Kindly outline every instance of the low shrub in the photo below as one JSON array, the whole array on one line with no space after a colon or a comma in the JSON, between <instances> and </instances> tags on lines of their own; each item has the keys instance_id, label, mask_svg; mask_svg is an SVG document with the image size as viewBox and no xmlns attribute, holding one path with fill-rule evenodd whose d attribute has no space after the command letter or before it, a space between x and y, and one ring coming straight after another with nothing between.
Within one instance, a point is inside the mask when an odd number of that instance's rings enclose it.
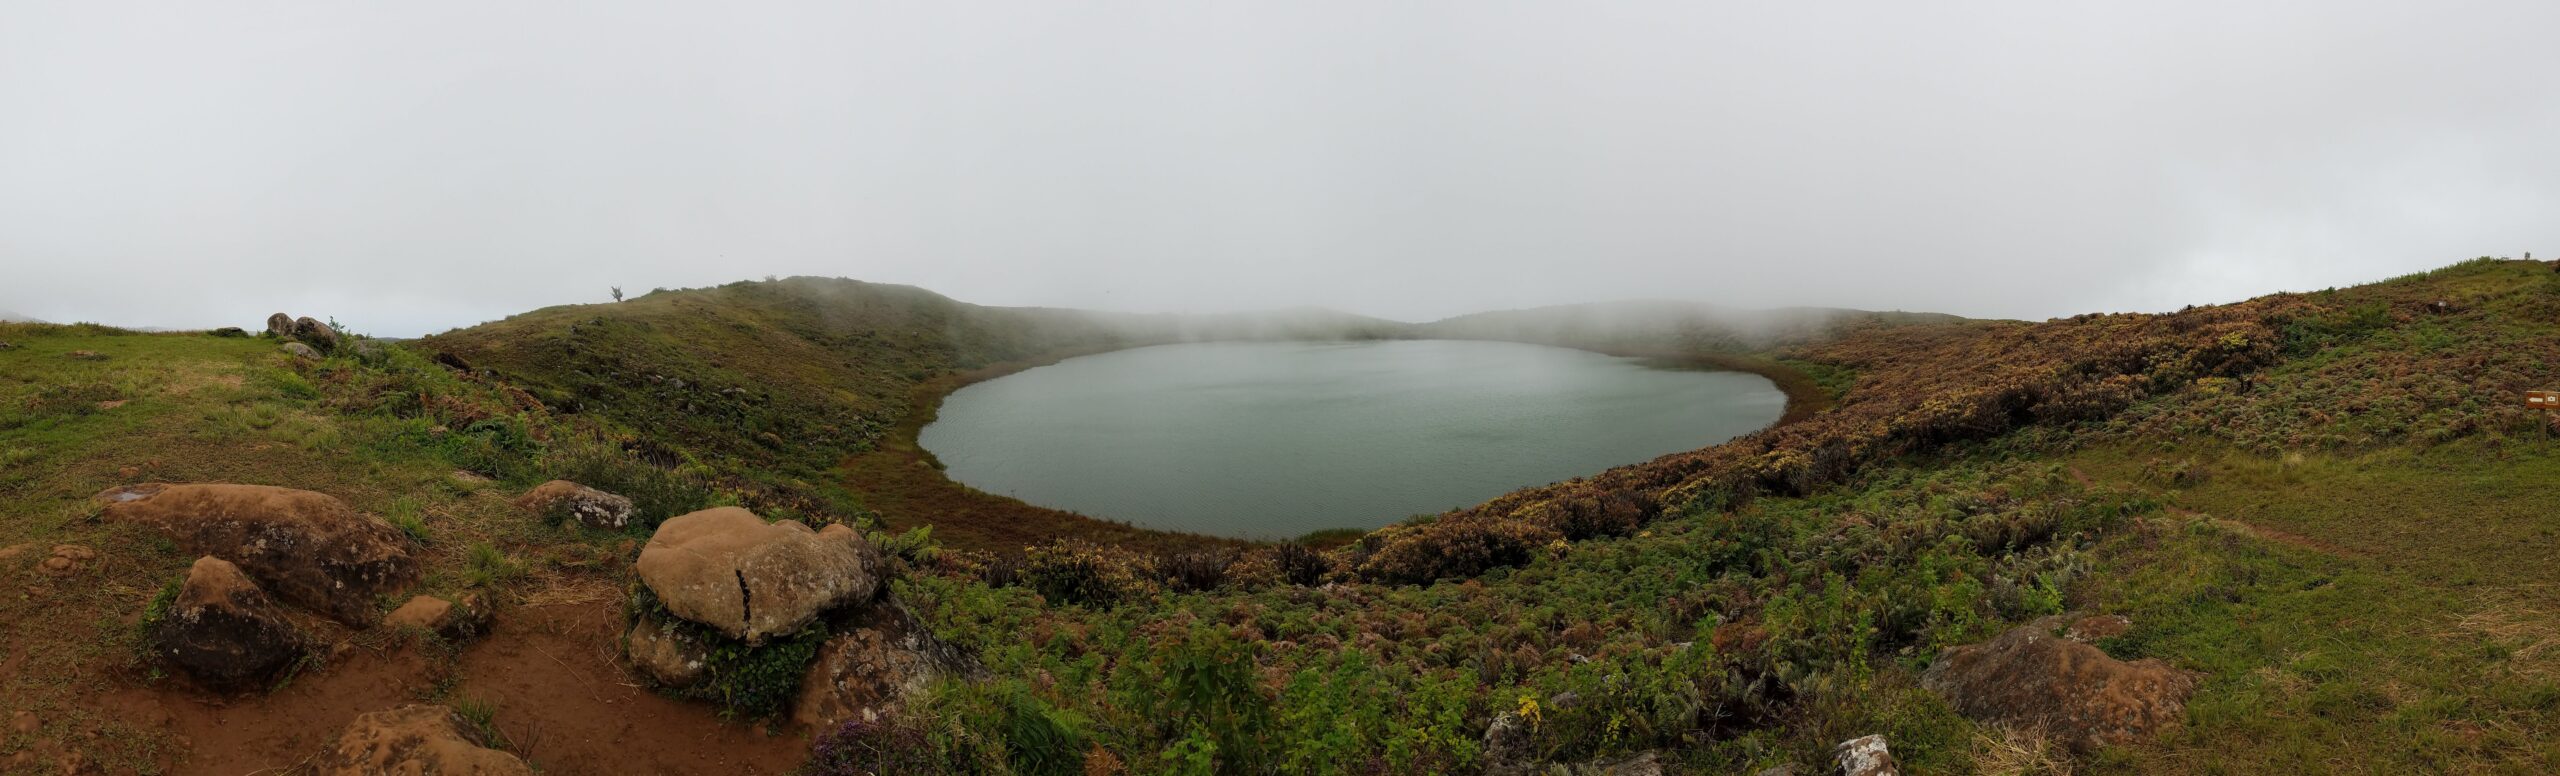
<instances>
[{"instance_id":1,"label":"low shrub","mask_svg":"<svg viewBox=\"0 0 2560 776\"><path fill-rule=\"evenodd\" d=\"M705 679L697 685L671 692L676 696L709 701L721 707L723 714L747 718L763 718L782 712L797 696L804 674L831 633L822 619L790 635L772 639L754 647L710 628L675 616L646 585L634 585L627 613L632 619L650 618L677 632L679 639L710 646L705 663Z\"/></svg>"},{"instance_id":2,"label":"low shrub","mask_svg":"<svg viewBox=\"0 0 2560 776\"><path fill-rule=\"evenodd\" d=\"M1021 573L1023 580L1034 590L1052 602L1106 608L1152 592L1153 586L1142 572L1145 561L1130 551L1072 539L1063 539L1048 545L1031 548L1027 551Z\"/></svg>"},{"instance_id":3,"label":"low shrub","mask_svg":"<svg viewBox=\"0 0 2560 776\"><path fill-rule=\"evenodd\" d=\"M1233 553L1212 550L1166 554L1154 559L1154 577L1161 580L1170 591L1183 593L1216 590L1225 582Z\"/></svg>"},{"instance_id":4,"label":"low shrub","mask_svg":"<svg viewBox=\"0 0 2560 776\"><path fill-rule=\"evenodd\" d=\"M1472 577L1496 568L1524 565L1550 545L1563 538L1556 530L1530 522L1495 519L1444 519L1403 529L1393 540L1385 543L1360 566L1361 576L1374 581L1413 584L1424 584L1443 579Z\"/></svg>"}]
</instances>

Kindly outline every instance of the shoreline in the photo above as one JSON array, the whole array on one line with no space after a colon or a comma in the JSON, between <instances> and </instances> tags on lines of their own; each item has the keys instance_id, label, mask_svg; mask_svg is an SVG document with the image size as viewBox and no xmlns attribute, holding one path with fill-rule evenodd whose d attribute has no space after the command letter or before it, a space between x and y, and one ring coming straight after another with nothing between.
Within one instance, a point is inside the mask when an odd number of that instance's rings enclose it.
<instances>
[{"instance_id":1,"label":"shoreline","mask_svg":"<svg viewBox=\"0 0 2560 776\"><path fill-rule=\"evenodd\" d=\"M907 530L919 525L935 525L937 539L954 548L1007 554L1060 538L1074 538L1136 549L1172 552L1251 546L1267 542L1145 528L1118 521L1030 504L1015 498L983 492L948 478L938 460L917 442L922 429L936 420L944 399L963 387L1074 358L1179 342L1142 341L1064 351L939 375L911 388L906 414L885 433L874 449L849 456L832 469L889 530ZM1764 356L1503 340L1476 340L1552 346L1656 362L1661 368L1743 372L1768 378L1786 398L1785 410L1767 429L1796 423L1833 406L1837 402L1808 375Z\"/></svg>"}]
</instances>

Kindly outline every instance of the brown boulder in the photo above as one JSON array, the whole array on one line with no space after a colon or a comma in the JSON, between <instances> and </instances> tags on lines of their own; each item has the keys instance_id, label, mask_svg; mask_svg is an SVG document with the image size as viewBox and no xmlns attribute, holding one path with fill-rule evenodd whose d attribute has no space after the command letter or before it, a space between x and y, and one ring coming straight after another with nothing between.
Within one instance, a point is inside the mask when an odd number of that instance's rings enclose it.
<instances>
[{"instance_id":1,"label":"brown boulder","mask_svg":"<svg viewBox=\"0 0 2560 776\"><path fill-rule=\"evenodd\" d=\"M434 596L422 595L413 597L384 618L384 627L417 629L452 641L463 641L484 631L490 614L485 603L475 594L463 596L463 601L457 602Z\"/></svg>"},{"instance_id":2,"label":"brown boulder","mask_svg":"<svg viewBox=\"0 0 2560 776\"><path fill-rule=\"evenodd\" d=\"M483 774L491 776L518 774L529 776L535 772L515 755L487 747L489 743L447 707L438 705L415 705L358 716L320 760L320 773L371 776L383 774Z\"/></svg>"},{"instance_id":3,"label":"brown boulder","mask_svg":"<svg viewBox=\"0 0 2560 776\"><path fill-rule=\"evenodd\" d=\"M936 678L945 674L975 672L975 665L966 654L933 637L904 607L890 600L864 610L856 620L837 627L837 634L826 642L804 676L791 721L812 730L829 730L851 719L874 723L896 716L909 702L916 700Z\"/></svg>"},{"instance_id":4,"label":"brown boulder","mask_svg":"<svg viewBox=\"0 0 2560 776\"><path fill-rule=\"evenodd\" d=\"M295 320L293 326L293 339L306 343L324 353L333 352L340 343L340 335L331 327L310 317L302 317Z\"/></svg>"},{"instance_id":5,"label":"brown boulder","mask_svg":"<svg viewBox=\"0 0 2560 776\"><path fill-rule=\"evenodd\" d=\"M2069 620L2047 616L1983 643L1946 649L1924 674L1922 685L1946 698L1959 712L1977 720L2042 731L2082 751L2136 740L2182 719L2184 701L2196 685L2199 676L2155 660L2118 661L2091 645L2056 636Z\"/></svg>"},{"instance_id":6,"label":"brown boulder","mask_svg":"<svg viewBox=\"0 0 2560 776\"><path fill-rule=\"evenodd\" d=\"M795 632L822 612L850 602L868 600L879 588L877 555L857 533L839 524L817 532L796 521L766 522L744 508L720 507L675 517L662 524L641 552L635 568L642 580L675 616L712 627L731 637L757 645L770 636Z\"/></svg>"},{"instance_id":7,"label":"brown boulder","mask_svg":"<svg viewBox=\"0 0 2560 776\"><path fill-rule=\"evenodd\" d=\"M286 313L278 312L268 317L266 324L265 333L276 337L289 339L293 336L294 318Z\"/></svg>"},{"instance_id":8,"label":"brown boulder","mask_svg":"<svg viewBox=\"0 0 2560 776\"><path fill-rule=\"evenodd\" d=\"M321 352L302 342L287 342L280 347L280 351L300 359L317 361L324 358Z\"/></svg>"},{"instance_id":9,"label":"brown boulder","mask_svg":"<svg viewBox=\"0 0 2560 776\"><path fill-rule=\"evenodd\" d=\"M309 641L285 619L282 611L238 566L214 556L200 557L190 569L178 593L148 634L154 652L204 685L217 690L238 690L261 685L274 678L307 652Z\"/></svg>"},{"instance_id":10,"label":"brown boulder","mask_svg":"<svg viewBox=\"0 0 2560 776\"><path fill-rule=\"evenodd\" d=\"M602 528L621 528L628 525L635 512L635 505L628 498L565 480L551 480L530 490L513 503L521 509L539 515L558 515L591 527Z\"/></svg>"},{"instance_id":11,"label":"brown boulder","mask_svg":"<svg viewBox=\"0 0 2560 776\"><path fill-rule=\"evenodd\" d=\"M396 592L417 576L419 568L406 549L406 537L384 520L355 512L335 497L308 491L257 485L158 483L116 488L100 493L104 518L153 526L189 552L216 556L237 564L283 599L316 609L357 628L371 624L376 616L375 598Z\"/></svg>"},{"instance_id":12,"label":"brown boulder","mask_svg":"<svg viewBox=\"0 0 2560 776\"><path fill-rule=\"evenodd\" d=\"M710 646L675 624L661 621L652 615L638 618L626 636L624 646L626 655L634 667L663 687L671 689L690 688L705 679L711 653Z\"/></svg>"}]
</instances>

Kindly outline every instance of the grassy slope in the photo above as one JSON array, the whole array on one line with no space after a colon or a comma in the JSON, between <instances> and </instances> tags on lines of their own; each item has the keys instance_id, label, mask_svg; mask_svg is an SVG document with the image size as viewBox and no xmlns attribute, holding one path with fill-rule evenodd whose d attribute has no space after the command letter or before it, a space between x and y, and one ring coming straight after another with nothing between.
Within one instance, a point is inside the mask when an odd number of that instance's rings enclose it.
<instances>
[{"instance_id":1,"label":"grassy slope","mask_svg":"<svg viewBox=\"0 0 2560 776\"><path fill-rule=\"evenodd\" d=\"M1707 772L1819 760L1832 741L1882 731L1918 770L2003 772L2056 760L2039 742L1966 723L1911 684L1935 650L2065 607L2128 613L2136 629L2104 646L2119 656L2152 656L2208 673L2184 727L2158 742L2060 762L2091 773L2551 772L2560 752L2541 732L2560 726L2560 609L2552 604L2560 446L2549 418L2514 401L2523 388L2560 384L2560 284L2544 264L2479 262L2389 283L2168 316L1896 329L1784 353L1844 389L1838 409L1742 444L1531 491L1443 521L1510 519L1588 493L1645 493L1663 508L1641 531L1576 538L1456 581L1314 587L1237 582L1216 592L1175 594L1143 583L1118 607L1077 606L1035 592L1069 563L1029 569L1026 587L987 587L962 563L923 563L901 588L940 631L985 653L992 679L943 687L922 751L1035 770L1040 759L1001 744L1036 716L1141 773L1178 772L1207 746L1287 772L1395 772L1468 767L1491 717L1539 705L1541 748L1561 759L1653 748ZM78 733L109 770L145 770L178 760L171 737L93 704L98 695L155 684L130 651L137 612L189 560L148 535L88 521L90 493L137 480L230 480L319 488L378 514L418 516L432 592L481 587L522 599L570 585L619 585L627 536L559 531L508 510L504 495L576 463L578 439L620 433L611 403L574 416L516 410L505 393L398 354L391 366L295 365L264 341L0 325L0 419L0 546L32 545L0 570L14 596L0 597L0 692L45 720L38 735L9 734L0 754ZM2266 358L2236 373L2104 394L2103 414L2039 415L2055 398L2052 364L2088 365L2087 337L2126 341L2128 332L2162 337L2151 356L2223 352L2232 333ZM589 354L530 330L480 343L474 362L550 392L517 365L563 359L629 373L647 351ZM624 304L649 325L716 334L768 324L649 297ZM803 337L671 362L715 382L744 359L819 357ZM97 566L64 583L29 568L55 542L105 549ZM1820 476L1786 451L1846 438L1864 439L1854 466ZM968 336L989 366L1007 346L1051 347L994 330ZM824 367L879 377L913 365L887 360ZM917 384L883 377L847 383L884 397ZM1352 545L1336 561L1412 537L1409 529ZM1242 688L1223 702L1182 692L1200 686ZM589 310L530 313L565 329ZM488 485L452 475L466 466L499 475ZM816 318L783 325L852 337ZM1754 486L1743 500L1698 483ZM623 383L601 398L657 395Z\"/></svg>"},{"instance_id":2,"label":"grassy slope","mask_svg":"<svg viewBox=\"0 0 2560 776\"><path fill-rule=\"evenodd\" d=\"M1207 339L1369 339L1417 336L1437 329L1313 309L1221 315L1138 315L969 305L909 287L812 277L655 293L623 303L555 307L426 338L419 347L453 355L527 391L553 409L601 416L628 441L690 457L693 469L747 491L759 507L874 516L895 527L933 525L944 543L967 549L1008 551L1061 536L1082 536L1122 545L1177 550L1225 545L1208 537L1150 531L1027 504L948 481L914 439L944 394L966 383L1070 356L1146 344ZM1753 371L1777 380L1791 397L1790 421L1828 406L1831 397L1796 370L1764 357L1700 353L1643 336L1581 345L1620 354L1658 356L1686 365ZM1848 327L1912 318L1861 314L1838 320L1827 312L1789 327L1791 341L1815 340ZM1647 331L1677 323L1690 333L1719 331L1717 321L1647 319ZM1496 315L1515 339L1543 321Z\"/></svg>"},{"instance_id":3,"label":"grassy slope","mask_svg":"<svg viewBox=\"0 0 2560 776\"><path fill-rule=\"evenodd\" d=\"M109 773L190 771L172 728L129 717L109 700L120 692L168 687L158 671L136 658L145 605L194 559L149 531L95 521L91 495L114 485L150 481L248 482L318 490L343 498L359 510L410 523L426 574L413 592L447 595L483 588L509 600L577 584L618 588L627 536L562 530L524 516L507 499L544 474L530 453L489 446L499 432L436 431L507 410L503 394L458 380L415 356L396 353L388 366L363 367L346 358L308 366L280 353L273 341L184 334L138 334L87 326L0 325L0 339L20 346L0 352L0 547L23 548L0 568L10 593L0 605L0 697L43 720L39 732L9 734L0 753L42 749L45 741L73 741ZM32 567L59 543L98 549L96 564L67 579L49 578ZM347 639L377 649L397 634L352 634L326 620L305 617L300 624L327 643ZM416 689L421 700L457 701L450 682L432 682ZM457 468L489 463L501 478L457 477ZM398 399L422 394L444 397L441 410ZM527 422L546 437L569 432L538 417ZM454 656L443 654L429 672L451 672ZM346 719L309 720L316 729L333 730ZM70 358L83 349L105 355L100 361ZM259 714L254 702L238 713Z\"/></svg>"},{"instance_id":4,"label":"grassy slope","mask_svg":"<svg viewBox=\"0 0 2560 776\"><path fill-rule=\"evenodd\" d=\"M951 636L985 647L999 681L942 700L957 732L995 724L988 697L1023 696L1060 710L1106 751L1175 770L1206 743L1228 743L1219 762L1307 772L1408 772L1469 767L1491 716L1537 709L1543 753L1563 760L1657 747L1704 773L1822 761L1832 741L1882 731L1920 772L2551 772L2560 748L2540 733L2560 724L2560 620L2551 601L2560 445L2548 416L2518 406L2523 387L2560 382L2560 286L2546 264L2477 262L2393 282L2323 294L2279 296L2183 316L2094 319L1900 332L1791 354L1859 373L1839 411L1738 446L1774 457L1660 461L1570 485L1524 492L1448 521L1486 521L1581 494L1655 488L1676 501L1640 533L1557 544L1468 579L1425 585L1360 585L1319 594L1287 586L1196 594L1145 593L1116 607L1061 606L1031 590L925 576L912 593ZM2074 757L2035 738L1973 725L1912 685L1939 648L1980 639L2023 619L2062 610L2124 612L2137 627L2104 648L2206 672L2186 726L2157 742ZM2195 350L2138 350L2133 369L2241 348L2264 356L2233 373L2198 373L2133 394L2099 392L2101 412L2043 416L2038 408L2091 396L2035 380L2098 381L2073 363L2129 331L2192 339ZM1686 486L1766 465L1804 435L1867 438L1883 452L1826 481L1758 480L1758 497L1736 503ZM1153 695L1200 681L1189 654L1253 655L1253 712L1221 715ZM1877 432L1905 426L1978 432L1940 439ZM1921 394L1880 410L1875 391ZM1991 414L1964 412L1970 397L1987 397Z\"/></svg>"}]
</instances>

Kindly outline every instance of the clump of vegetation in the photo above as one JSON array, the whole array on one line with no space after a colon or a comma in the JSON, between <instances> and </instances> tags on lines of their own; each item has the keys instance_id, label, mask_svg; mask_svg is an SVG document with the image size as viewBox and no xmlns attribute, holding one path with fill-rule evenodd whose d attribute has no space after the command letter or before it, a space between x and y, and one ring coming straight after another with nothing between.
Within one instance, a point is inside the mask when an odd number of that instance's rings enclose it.
<instances>
[{"instance_id":1,"label":"clump of vegetation","mask_svg":"<svg viewBox=\"0 0 2560 776\"><path fill-rule=\"evenodd\" d=\"M1028 548L1019 573L1023 583L1055 602L1101 608L1106 608L1154 591L1158 587L1150 578L1148 560L1131 551L1073 539L1062 539L1046 545Z\"/></svg>"},{"instance_id":2,"label":"clump of vegetation","mask_svg":"<svg viewBox=\"0 0 2560 776\"><path fill-rule=\"evenodd\" d=\"M632 499L634 512L630 528L636 531L652 530L667 519L715 505L723 495L703 476L688 468L664 468L637 460L618 450L597 443L566 445L543 459L546 478L567 480Z\"/></svg>"},{"instance_id":3,"label":"clump of vegetation","mask_svg":"<svg viewBox=\"0 0 2560 776\"><path fill-rule=\"evenodd\" d=\"M1363 544L1377 547L1359 565L1360 575L1369 580L1395 583L1422 584L1439 580L1472 577L1493 569L1524 565L1564 539L1563 535L1543 525L1525 521L1461 517L1451 517L1418 524L1395 527L1372 534Z\"/></svg>"},{"instance_id":4,"label":"clump of vegetation","mask_svg":"<svg viewBox=\"0 0 2560 776\"><path fill-rule=\"evenodd\" d=\"M726 714L744 718L766 718L782 712L797 697L801 681L831 632L821 619L792 634L769 639L761 645L751 645L673 614L645 584L634 584L625 615L631 619L648 618L675 632L678 640L708 646L703 682L673 691L674 695L712 702Z\"/></svg>"}]
</instances>

